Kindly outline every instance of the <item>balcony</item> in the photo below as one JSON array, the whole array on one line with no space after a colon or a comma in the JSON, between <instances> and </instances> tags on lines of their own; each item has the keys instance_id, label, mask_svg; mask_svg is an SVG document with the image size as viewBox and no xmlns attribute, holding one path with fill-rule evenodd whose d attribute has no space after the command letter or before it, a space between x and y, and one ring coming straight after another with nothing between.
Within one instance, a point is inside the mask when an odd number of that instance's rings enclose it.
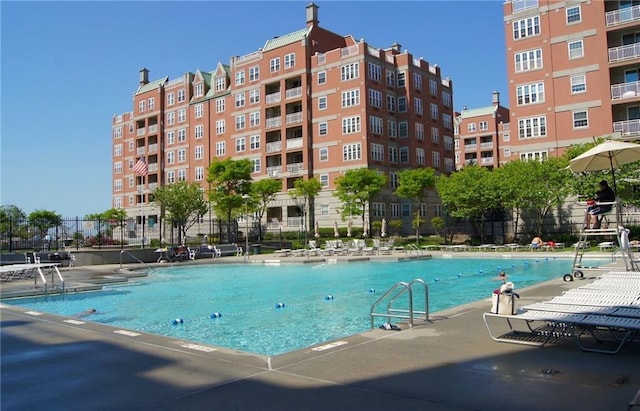
<instances>
[{"instance_id":1,"label":"balcony","mask_svg":"<svg viewBox=\"0 0 640 411\"><path fill-rule=\"evenodd\" d=\"M158 129L158 125L156 124L154 125L150 125L149 128L149 133L156 133Z\"/></svg>"},{"instance_id":2,"label":"balcony","mask_svg":"<svg viewBox=\"0 0 640 411\"><path fill-rule=\"evenodd\" d=\"M464 165L473 165L477 164L477 159L465 159L464 161Z\"/></svg>"},{"instance_id":3,"label":"balcony","mask_svg":"<svg viewBox=\"0 0 640 411\"><path fill-rule=\"evenodd\" d=\"M158 187L158 183L149 183L148 186L149 190L153 191L154 190Z\"/></svg>"},{"instance_id":4,"label":"balcony","mask_svg":"<svg viewBox=\"0 0 640 411\"><path fill-rule=\"evenodd\" d=\"M282 147L282 142L280 141L274 141L276 142L272 142L266 143L266 152L268 153L277 152L281 151Z\"/></svg>"},{"instance_id":5,"label":"balcony","mask_svg":"<svg viewBox=\"0 0 640 411\"><path fill-rule=\"evenodd\" d=\"M144 128L139 128L136 133L138 135L136 136L141 136L145 134L146 132L146 128L142 127Z\"/></svg>"},{"instance_id":6,"label":"balcony","mask_svg":"<svg viewBox=\"0 0 640 411\"><path fill-rule=\"evenodd\" d=\"M282 166L280 165L276 166L270 166L266 168L266 171L269 176L277 176L278 174L278 173L282 172Z\"/></svg>"},{"instance_id":7,"label":"balcony","mask_svg":"<svg viewBox=\"0 0 640 411\"><path fill-rule=\"evenodd\" d=\"M469 145L464 145L464 150L467 151L473 151L477 150L477 144L467 144Z\"/></svg>"},{"instance_id":8,"label":"balcony","mask_svg":"<svg viewBox=\"0 0 640 411\"><path fill-rule=\"evenodd\" d=\"M267 118L265 123L266 129L279 127L282 125L281 116L277 116L279 117L275 117Z\"/></svg>"},{"instance_id":9,"label":"balcony","mask_svg":"<svg viewBox=\"0 0 640 411\"><path fill-rule=\"evenodd\" d=\"M158 171L158 165L157 163L153 163L148 165L148 171L149 173L153 173Z\"/></svg>"},{"instance_id":10,"label":"balcony","mask_svg":"<svg viewBox=\"0 0 640 411\"><path fill-rule=\"evenodd\" d=\"M145 148L143 145L142 147L138 147L136 150L136 154L139 155L143 155L145 152Z\"/></svg>"},{"instance_id":11,"label":"balcony","mask_svg":"<svg viewBox=\"0 0 640 411\"><path fill-rule=\"evenodd\" d=\"M266 104L272 104L279 103L281 100L281 92L277 92L269 94L266 94L265 99L266 97Z\"/></svg>"},{"instance_id":12,"label":"balcony","mask_svg":"<svg viewBox=\"0 0 640 411\"><path fill-rule=\"evenodd\" d=\"M358 45L351 45L353 46L346 47L341 49L341 58L344 58L349 56L358 54L359 49Z\"/></svg>"},{"instance_id":13,"label":"balcony","mask_svg":"<svg viewBox=\"0 0 640 411\"><path fill-rule=\"evenodd\" d=\"M616 84L611 86L611 96L612 100L616 100L623 99L632 98L640 96L640 81Z\"/></svg>"},{"instance_id":14,"label":"balcony","mask_svg":"<svg viewBox=\"0 0 640 411\"><path fill-rule=\"evenodd\" d=\"M610 48L608 49L609 57L609 62L612 63L634 59L640 57L640 43L636 43L617 47Z\"/></svg>"},{"instance_id":15,"label":"balcony","mask_svg":"<svg viewBox=\"0 0 640 411\"><path fill-rule=\"evenodd\" d=\"M287 164L286 166L287 172L294 174L295 174L303 170L303 163L294 163L290 164Z\"/></svg>"},{"instance_id":16,"label":"balcony","mask_svg":"<svg viewBox=\"0 0 640 411\"><path fill-rule=\"evenodd\" d=\"M286 117L286 124L293 124L302 122L302 118L303 114L302 112L297 112L295 113L287 114Z\"/></svg>"},{"instance_id":17,"label":"balcony","mask_svg":"<svg viewBox=\"0 0 640 411\"><path fill-rule=\"evenodd\" d=\"M298 87L297 87L289 89L286 90L286 99L290 99L298 97L302 95L302 87L300 86Z\"/></svg>"},{"instance_id":18,"label":"balcony","mask_svg":"<svg viewBox=\"0 0 640 411\"><path fill-rule=\"evenodd\" d=\"M494 157L485 157L481 158L481 165L493 165L494 163Z\"/></svg>"},{"instance_id":19,"label":"balcony","mask_svg":"<svg viewBox=\"0 0 640 411\"><path fill-rule=\"evenodd\" d=\"M301 227L303 224L302 217L287 217L287 226L290 227Z\"/></svg>"},{"instance_id":20,"label":"balcony","mask_svg":"<svg viewBox=\"0 0 640 411\"><path fill-rule=\"evenodd\" d=\"M150 153L154 153L157 152L158 148L157 144L149 144L148 148L148 152Z\"/></svg>"},{"instance_id":21,"label":"balcony","mask_svg":"<svg viewBox=\"0 0 640 411\"><path fill-rule=\"evenodd\" d=\"M286 148L288 149L301 148L303 147L303 138L294 138L290 139L286 139Z\"/></svg>"},{"instance_id":22,"label":"balcony","mask_svg":"<svg viewBox=\"0 0 640 411\"><path fill-rule=\"evenodd\" d=\"M618 121L613 123L613 131L622 133L623 136L634 135L640 133L640 119L630 120Z\"/></svg>"},{"instance_id":23,"label":"balcony","mask_svg":"<svg viewBox=\"0 0 640 411\"><path fill-rule=\"evenodd\" d=\"M606 26L611 27L628 23L640 20L640 6L636 5L636 6L610 11L606 13Z\"/></svg>"},{"instance_id":24,"label":"balcony","mask_svg":"<svg viewBox=\"0 0 640 411\"><path fill-rule=\"evenodd\" d=\"M493 142L483 142L485 143L481 143L480 146L481 149L493 149Z\"/></svg>"}]
</instances>

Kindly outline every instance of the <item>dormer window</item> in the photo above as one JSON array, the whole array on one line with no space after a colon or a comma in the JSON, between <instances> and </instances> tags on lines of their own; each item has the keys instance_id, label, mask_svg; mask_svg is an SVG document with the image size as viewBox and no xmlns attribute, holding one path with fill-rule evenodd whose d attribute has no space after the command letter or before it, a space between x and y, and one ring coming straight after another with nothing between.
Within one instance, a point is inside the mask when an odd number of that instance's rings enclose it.
<instances>
[{"instance_id":1,"label":"dormer window","mask_svg":"<svg viewBox=\"0 0 640 411\"><path fill-rule=\"evenodd\" d=\"M218 91L224 91L226 88L226 78L224 77L219 77L215 79L215 90Z\"/></svg>"},{"instance_id":2,"label":"dormer window","mask_svg":"<svg viewBox=\"0 0 640 411\"><path fill-rule=\"evenodd\" d=\"M195 85L194 94L195 97L202 97L204 94L204 84L200 83L200 84Z\"/></svg>"}]
</instances>

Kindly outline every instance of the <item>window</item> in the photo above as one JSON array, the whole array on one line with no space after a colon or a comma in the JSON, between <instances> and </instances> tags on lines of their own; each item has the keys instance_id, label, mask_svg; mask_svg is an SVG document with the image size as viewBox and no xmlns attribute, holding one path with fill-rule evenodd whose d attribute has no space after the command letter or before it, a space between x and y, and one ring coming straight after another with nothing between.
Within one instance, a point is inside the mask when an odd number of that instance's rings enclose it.
<instances>
[{"instance_id":1,"label":"window","mask_svg":"<svg viewBox=\"0 0 640 411\"><path fill-rule=\"evenodd\" d=\"M447 113L443 113L442 116L443 127L448 130L451 130L452 128L452 117L451 115Z\"/></svg>"},{"instance_id":2,"label":"window","mask_svg":"<svg viewBox=\"0 0 640 411\"><path fill-rule=\"evenodd\" d=\"M539 16L535 16L519 20L513 21L513 39L519 39L524 38L540 34L540 20Z\"/></svg>"},{"instance_id":3,"label":"window","mask_svg":"<svg viewBox=\"0 0 640 411\"><path fill-rule=\"evenodd\" d=\"M251 136L250 137L250 149L253 150L259 150L260 148L260 135L253 135Z\"/></svg>"},{"instance_id":4,"label":"window","mask_svg":"<svg viewBox=\"0 0 640 411\"><path fill-rule=\"evenodd\" d=\"M216 156L221 156L225 155L226 150L226 146L224 141L220 142L217 142L216 145Z\"/></svg>"},{"instance_id":5,"label":"window","mask_svg":"<svg viewBox=\"0 0 640 411\"><path fill-rule=\"evenodd\" d=\"M540 161L545 159L549 156L548 155L547 151L539 151L537 152L528 152L520 153L520 160L525 161L533 161L531 160Z\"/></svg>"},{"instance_id":6,"label":"window","mask_svg":"<svg viewBox=\"0 0 640 411\"><path fill-rule=\"evenodd\" d=\"M166 182L169 184L171 184L175 182L175 172L173 171L168 171L166 175Z\"/></svg>"},{"instance_id":7,"label":"window","mask_svg":"<svg viewBox=\"0 0 640 411\"><path fill-rule=\"evenodd\" d=\"M360 143L356 143L354 144L347 144L343 145L343 161L347 161L360 160L361 158L361 145Z\"/></svg>"},{"instance_id":8,"label":"window","mask_svg":"<svg viewBox=\"0 0 640 411\"><path fill-rule=\"evenodd\" d=\"M353 89L355 90L350 90L342 92L342 107L344 108L359 105L360 101L359 89Z\"/></svg>"},{"instance_id":9,"label":"window","mask_svg":"<svg viewBox=\"0 0 640 411\"><path fill-rule=\"evenodd\" d=\"M225 100L224 98L220 98L216 100L216 113L220 113L225 111Z\"/></svg>"},{"instance_id":10,"label":"window","mask_svg":"<svg viewBox=\"0 0 640 411\"><path fill-rule=\"evenodd\" d=\"M392 163L398 163L398 149L397 147L389 146L388 149L389 162Z\"/></svg>"},{"instance_id":11,"label":"window","mask_svg":"<svg viewBox=\"0 0 640 411\"><path fill-rule=\"evenodd\" d=\"M432 143L437 144L438 144L439 140L439 129L436 127L431 127L431 139Z\"/></svg>"},{"instance_id":12,"label":"window","mask_svg":"<svg viewBox=\"0 0 640 411\"><path fill-rule=\"evenodd\" d=\"M406 97L400 97L397 99L398 105L398 112L400 112L402 113L407 111L407 101Z\"/></svg>"},{"instance_id":13,"label":"window","mask_svg":"<svg viewBox=\"0 0 640 411\"><path fill-rule=\"evenodd\" d=\"M204 180L204 167L200 166L196 167L195 166L194 173L195 177L195 181L200 181Z\"/></svg>"},{"instance_id":14,"label":"window","mask_svg":"<svg viewBox=\"0 0 640 411\"><path fill-rule=\"evenodd\" d=\"M122 138L122 134L123 130L122 127L117 127L113 129L113 134L115 139L117 139Z\"/></svg>"},{"instance_id":15,"label":"window","mask_svg":"<svg viewBox=\"0 0 640 411\"><path fill-rule=\"evenodd\" d=\"M400 215L400 211L399 213L400 208L398 203L391 203L390 206L390 216L393 217L399 217ZM394 188L396 187L392 187L390 188ZM390 182L391 184L391 179Z\"/></svg>"},{"instance_id":16,"label":"window","mask_svg":"<svg viewBox=\"0 0 640 411\"><path fill-rule=\"evenodd\" d=\"M381 203L373 202L375 203L371 203L371 205L372 213L373 217L384 217L385 215L385 203Z\"/></svg>"},{"instance_id":17,"label":"window","mask_svg":"<svg viewBox=\"0 0 640 411\"><path fill-rule=\"evenodd\" d=\"M185 89L180 89L177 94L177 99L178 103L183 102L186 100L186 93Z\"/></svg>"},{"instance_id":18,"label":"window","mask_svg":"<svg viewBox=\"0 0 640 411\"><path fill-rule=\"evenodd\" d=\"M319 149L319 161L324 162L328 161L329 153L328 148L324 147Z\"/></svg>"},{"instance_id":19,"label":"window","mask_svg":"<svg viewBox=\"0 0 640 411\"><path fill-rule=\"evenodd\" d=\"M389 95L388 94L386 98L387 104L387 110L391 112L395 112L396 110L396 98L393 96Z\"/></svg>"},{"instance_id":20,"label":"window","mask_svg":"<svg viewBox=\"0 0 640 411\"><path fill-rule=\"evenodd\" d=\"M318 72L317 79L317 83L320 84L325 84L327 80L326 73L326 71L320 71L322 72Z\"/></svg>"},{"instance_id":21,"label":"window","mask_svg":"<svg viewBox=\"0 0 640 411\"><path fill-rule=\"evenodd\" d=\"M568 46L569 58L570 59L580 58L584 56L583 44L583 40L578 40L576 41L568 42Z\"/></svg>"},{"instance_id":22,"label":"window","mask_svg":"<svg viewBox=\"0 0 640 411\"><path fill-rule=\"evenodd\" d=\"M384 145L375 143L371 143L371 159L374 161L384 161Z\"/></svg>"},{"instance_id":23,"label":"window","mask_svg":"<svg viewBox=\"0 0 640 411\"><path fill-rule=\"evenodd\" d=\"M417 140L423 140L424 138L424 125L421 123L415 123L415 135Z\"/></svg>"},{"instance_id":24,"label":"window","mask_svg":"<svg viewBox=\"0 0 640 411\"><path fill-rule=\"evenodd\" d=\"M488 122L486 121L480 121L479 124L479 129L480 131L484 131L488 130Z\"/></svg>"},{"instance_id":25,"label":"window","mask_svg":"<svg viewBox=\"0 0 640 411\"><path fill-rule=\"evenodd\" d=\"M155 99L156 98L153 97L149 98L147 104L148 104L148 108L149 110L153 110L155 107Z\"/></svg>"},{"instance_id":26,"label":"window","mask_svg":"<svg viewBox=\"0 0 640 411\"><path fill-rule=\"evenodd\" d=\"M373 63L368 63L368 78L374 81L380 81L381 79L381 68L380 66Z\"/></svg>"},{"instance_id":27,"label":"window","mask_svg":"<svg viewBox=\"0 0 640 411\"><path fill-rule=\"evenodd\" d=\"M295 67L295 53L289 53L291 54L286 54L284 57L284 65L285 69Z\"/></svg>"},{"instance_id":28,"label":"window","mask_svg":"<svg viewBox=\"0 0 640 411\"><path fill-rule=\"evenodd\" d=\"M321 186L326 187L329 185L329 175L327 174L323 174L318 177L320 177L319 181L320 179Z\"/></svg>"},{"instance_id":29,"label":"window","mask_svg":"<svg viewBox=\"0 0 640 411\"><path fill-rule=\"evenodd\" d=\"M202 160L204 157L204 146L196 146L194 150L194 159L197 160Z\"/></svg>"},{"instance_id":30,"label":"window","mask_svg":"<svg viewBox=\"0 0 640 411\"><path fill-rule=\"evenodd\" d=\"M571 92L573 94L582 93L586 92L586 75L583 74L581 75L570 76Z\"/></svg>"},{"instance_id":31,"label":"window","mask_svg":"<svg viewBox=\"0 0 640 411\"><path fill-rule=\"evenodd\" d=\"M409 148L407 147L400 147L399 152L400 159L400 163L408 163L409 161Z\"/></svg>"},{"instance_id":32,"label":"window","mask_svg":"<svg viewBox=\"0 0 640 411\"><path fill-rule=\"evenodd\" d=\"M170 106L175 104L175 94L173 93L168 93L167 96L167 105L169 105Z\"/></svg>"},{"instance_id":33,"label":"window","mask_svg":"<svg viewBox=\"0 0 640 411\"><path fill-rule=\"evenodd\" d=\"M341 66L341 80L344 81L355 79L359 77L359 63L352 63L345 65Z\"/></svg>"},{"instance_id":34,"label":"window","mask_svg":"<svg viewBox=\"0 0 640 411\"><path fill-rule=\"evenodd\" d=\"M235 83L237 86L245 83L245 71L243 70L235 73Z\"/></svg>"},{"instance_id":35,"label":"window","mask_svg":"<svg viewBox=\"0 0 640 411\"><path fill-rule=\"evenodd\" d=\"M452 100L451 93L446 91L442 91L441 95L442 97L442 104L444 107L451 108L452 106Z\"/></svg>"},{"instance_id":36,"label":"window","mask_svg":"<svg viewBox=\"0 0 640 411\"><path fill-rule=\"evenodd\" d=\"M186 141L186 129L183 128L183 129L178 130L178 143L182 143Z\"/></svg>"},{"instance_id":37,"label":"window","mask_svg":"<svg viewBox=\"0 0 640 411\"><path fill-rule=\"evenodd\" d=\"M178 170L178 181L186 181L186 170L182 169L180 170Z\"/></svg>"},{"instance_id":38,"label":"window","mask_svg":"<svg viewBox=\"0 0 640 411\"><path fill-rule=\"evenodd\" d=\"M398 123L398 137L401 138L407 138L408 136L408 123L407 121L403 121Z\"/></svg>"},{"instance_id":39,"label":"window","mask_svg":"<svg viewBox=\"0 0 640 411\"><path fill-rule=\"evenodd\" d=\"M134 129L134 125L133 124L129 124L129 132L130 134L133 133Z\"/></svg>"},{"instance_id":40,"label":"window","mask_svg":"<svg viewBox=\"0 0 640 411\"><path fill-rule=\"evenodd\" d=\"M529 84L518 86L516 87L517 105L524 105L537 103L544 102L544 85L543 81L538 83Z\"/></svg>"},{"instance_id":41,"label":"window","mask_svg":"<svg viewBox=\"0 0 640 411\"><path fill-rule=\"evenodd\" d=\"M258 104L260 101L260 89L254 89L249 91L250 103L251 104Z\"/></svg>"},{"instance_id":42,"label":"window","mask_svg":"<svg viewBox=\"0 0 640 411\"><path fill-rule=\"evenodd\" d=\"M203 104L197 104L194 109L195 113L195 118L202 118L203 116Z\"/></svg>"},{"instance_id":43,"label":"window","mask_svg":"<svg viewBox=\"0 0 640 411\"><path fill-rule=\"evenodd\" d=\"M375 116L371 116L369 117L370 125L370 129L371 133L381 135L383 134L383 119Z\"/></svg>"},{"instance_id":44,"label":"window","mask_svg":"<svg viewBox=\"0 0 640 411\"><path fill-rule=\"evenodd\" d=\"M421 90L422 88L422 75L418 73L413 73L413 77L414 87L416 90Z\"/></svg>"},{"instance_id":45,"label":"window","mask_svg":"<svg viewBox=\"0 0 640 411\"><path fill-rule=\"evenodd\" d=\"M167 125L173 125L175 122L175 112L169 112L166 117Z\"/></svg>"},{"instance_id":46,"label":"window","mask_svg":"<svg viewBox=\"0 0 640 411\"><path fill-rule=\"evenodd\" d=\"M256 127L260 125L260 112L253 112L249 114L250 118L250 127Z\"/></svg>"},{"instance_id":47,"label":"window","mask_svg":"<svg viewBox=\"0 0 640 411\"><path fill-rule=\"evenodd\" d=\"M386 80L386 84L391 87L395 87L396 85L395 76L395 72L387 70L386 71L385 76Z\"/></svg>"},{"instance_id":48,"label":"window","mask_svg":"<svg viewBox=\"0 0 640 411\"><path fill-rule=\"evenodd\" d=\"M146 109L146 100L143 100L139 101L139 112L144 112Z\"/></svg>"},{"instance_id":49,"label":"window","mask_svg":"<svg viewBox=\"0 0 640 411\"><path fill-rule=\"evenodd\" d=\"M166 153L167 164L174 164L175 162L175 153L174 151L170 151Z\"/></svg>"},{"instance_id":50,"label":"window","mask_svg":"<svg viewBox=\"0 0 640 411\"><path fill-rule=\"evenodd\" d=\"M397 174L395 173L389 173L389 188L390 188L394 189L398 187L399 179ZM394 204L392 203L391 207L392 211L394 207L393 206ZM396 204L395 204L396 206L398 205ZM397 216L397 214L394 215Z\"/></svg>"},{"instance_id":51,"label":"window","mask_svg":"<svg viewBox=\"0 0 640 411\"><path fill-rule=\"evenodd\" d=\"M401 72L397 73L397 86L400 87L405 87L406 83L406 76L405 72Z\"/></svg>"},{"instance_id":52,"label":"window","mask_svg":"<svg viewBox=\"0 0 640 411\"><path fill-rule=\"evenodd\" d=\"M382 93L379 91L371 89L369 89L369 105L373 107L376 107L381 108L382 106Z\"/></svg>"},{"instance_id":53,"label":"window","mask_svg":"<svg viewBox=\"0 0 640 411\"><path fill-rule=\"evenodd\" d=\"M115 162L114 165L114 173L117 174L121 174L123 171L123 163L121 162Z\"/></svg>"},{"instance_id":54,"label":"window","mask_svg":"<svg viewBox=\"0 0 640 411\"><path fill-rule=\"evenodd\" d=\"M573 128L587 128L588 126L588 118L587 111L586 110L582 111L572 112L573 118Z\"/></svg>"},{"instance_id":55,"label":"window","mask_svg":"<svg viewBox=\"0 0 640 411\"><path fill-rule=\"evenodd\" d=\"M325 96L318 98L318 110L325 110L327 107L327 97Z\"/></svg>"},{"instance_id":56,"label":"window","mask_svg":"<svg viewBox=\"0 0 640 411\"><path fill-rule=\"evenodd\" d=\"M177 152L178 158L178 162L181 163L182 163L186 161L186 150L184 149L179 149Z\"/></svg>"},{"instance_id":57,"label":"window","mask_svg":"<svg viewBox=\"0 0 640 411\"><path fill-rule=\"evenodd\" d=\"M515 71L518 72L528 71L543 68L542 49L536 49L528 51L514 54L515 67Z\"/></svg>"},{"instance_id":58,"label":"window","mask_svg":"<svg viewBox=\"0 0 640 411\"><path fill-rule=\"evenodd\" d=\"M224 134L226 129L225 120L217 120L216 123L216 133L217 135Z\"/></svg>"},{"instance_id":59,"label":"window","mask_svg":"<svg viewBox=\"0 0 640 411\"><path fill-rule=\"evenodd\" d=\"M249 69L249 81L258 81L260 76L260 70L259 66L254 66Z\"/></svg>"},{"instance_id":60,"label":"window","mask_svg":"<svg viewBox=\"0 0 640 411\"><path fill-rule=\"evenodd\" d=\"M200 83L201 84L196 84L194 87L194 96L197 97L202 97L204 94L204 84Z\"/></svg>"},{"instance_id":61,"label":"window","mask_svg":"<svg viewBox=\"0 0 640 411\"><path fill-rule=\"evenodd\" d=\"M182 109L178 110L178 123L182 123L186 121L186 109Z\"/></svg>"},{"instance_id":62,"label":"window","mask_svg":"<svg viewBox=\"0 0 640 411\"><path fill-rule=\"evenodd\" d=\"M246 124L246 120L245 115L239 115L235 117L235 129L237 130L241 130L245 128Z\"/></svg>"},{"instance_id":63,"label":"window","mask_svg":"<svg viewBox=\"0 0 640 411\"><path fill-rule=\"evenodd\" d=\"M243 92L235 95L235 104L236 108L239 108L244 107L245 103L245 93Z\"/></svg>"},{"instance_id":64,"label":"window","mask_svg":"<svg viewBox=\"0 0 640 411\"><path fill-rule=\"evenodd\" d=\"M438 94L438 83L435 79L431 78L429 80L429 85L430 95L436 97Z\"/></svg>"},{"instance_id":65,"label":"window","mask_svg":"<svg viewBox=\"0 0 640 411\"><path fill-rule=\"evenodd\" d=\"M121 156L123 153L123 148L122 144L118 144L114 146L114 156Z\"/></svg>"},{"instance_id":66,"label":"window","mask_svg":"<svg viewBox=\"0 0 640 411\"><path fill-rule=\"evenodd\" d=\"M573 7L567 7L566 12L566 18L567 24L578 23L581 21L581 10L580 6L575 6Z\"/></svg>"},{"instance_id":67,"label":"window","mask_svg":"<svg viewBox=\"0 0 640 411\"><path fill-rule=\"evenodd\" d=\"M545 115L540 117L536 117L521 119L518 120L519 138L522 139L544 137L546 136L546 119Z\"/></svg>"},{"instance_id":68,"label":"window","mask_svg":"<svg viewBox=\"0 0 640 411\"><path fill-rule=\"evenodd\" d=\"M430 112L432 120L437 120L439 111L438 109L438 105L434 103L431 103L430 106Z\"/></svg>"},{"instance_id":69,"label":"window","mask_svg":"<svg viewBox=\"0 0 640 411\"><path fill-rule=\"evenodd\" d=\"M423 109L422 100L418 98L414 98L414 112L419 115L422 115L423 113Z\"/></svg>"},{"instance_id":70,"label":"window","mask_svg":"<svg viewBox=\"0 0 640 411\"><path fill-rule=\"evenodd\" d=\"M235 143L235 148L236 152L244 152L246 149L246 141L245 137L240 137L242 138L236 138Z\"/></svg>"},{"instance_id":71,"label":"window","mask_svg":"<svg viewBox=\"0 0 640 411\"><path fill-rule=\"evenodd\" d=\"M114 191L117 192L123 191L122 190L123 186L122 181L121 179L117 179L119 180L114 180Z\"/></svg>"},{"instance_id":72,"label":"window","mask_svg":"<svg viewBox=\"0 0 640 411\"><path fill-rule=\"evenodd\" d=\"M342 123L342 134L348 134L360 132L360 117L358 116L352 116L354 117L349 117L343 118Z\"/></svg>"},{"instance_id":73,"label":"window","mask_svg":"<svg viewBox=\"0 0 640 411\"><path fill-rule=\"evenodd\" d=\"M259 158L254 158L250 160L252 162L253 168L253 173L257 173L261 172L261 159Z\"/></svg>"},{"instance_id":74,"label":"window","mask_svg":"<svg viewBox=\"0 0 640 411\"><path fill-rule=\"evenodd\" d=\"M436 168L440 166L440 153L435 151L433 151L432 154L432 165L435 169Z\"/></svg>"},{"instance_id":75,"label":"window","mask_svg":"<svg viewBox=\"0 0 640 411\"><path fill-rule=\"evenodd\" d=\"M410 217L411 215L411 204L405 203L406 204L402 204L401 207L402 217Z\"/></svg>"},{"instance_id":76,"label":"window","mask_svg":"<svg viewBox=\"0 0 640 411\"><path fill-rule=\"evenodd\" d=\"M327 135L328 133L328 123L326 122L322 122L320 123L319 124L319 135Z\"/></svg>"},{"instance_id":77,"label":"window","mask_svg":"<svg viewBox=\"0 0 640 411\"><path fill-rule=\"evenodd\" d=\"M389 120L387 122L387 133L389 137L393 138L397 137L397 124L395 121Z\"/></svg>"},{"instance_id":78,"label":"window","mask_svg":"<svg viewBox=\"0 0 640 411\"><path fill-rule=\"evenodd\" d=\"M270 72L272 73L276 72L280 70L280 58L278 57L270 60Z\"/></svg>"},{"instance_id":79,"label":"window","mask_svg":"<svg viewBox=\"0 0 640 411\"><path fill-rule=\"evenodd\" d=\"M196 139L200 139L203 138L204 134L204 126L202 125L196 125L194 129L194 136Z\"/></svg>"}]
</instances>

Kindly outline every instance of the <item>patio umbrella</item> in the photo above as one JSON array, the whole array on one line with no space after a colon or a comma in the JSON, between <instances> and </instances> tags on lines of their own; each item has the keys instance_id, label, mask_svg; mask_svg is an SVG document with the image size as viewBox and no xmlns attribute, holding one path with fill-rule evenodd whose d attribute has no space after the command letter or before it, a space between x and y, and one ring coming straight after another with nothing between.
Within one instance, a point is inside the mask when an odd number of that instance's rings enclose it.
<instances>
[{"instance_id":1,"label":"patio umbrella","mask_svg":"<svg viewBox=\"0 0 640 411\"><path fill-rule=\"evenodd\" d=\"M338 225L337 220L334 220L334 237L337 238L340 236L339 233L338 229Z\"/></svg>"},{"instance_id":2,"label":"patio umbrella","mask_svg":"<svg viewBox=\"0 0 640 411\"><path fill-rule=\"evenodd\" d=\"M387 224L386 218L383 218L381 224L381 237L385 237L387 233L386 234Z\"/></svg>"},{"instance_id":3,"label":"patio umbrella","mask_svg":"<svg viewBox=\"0 0 640 411\"><path fill-rule=\"evenodd\" d=\"M569 168L574 172L594 171L611 169L614 191L617 192L615 177L615 168L625 164L640 161L640 145L621 141L609 140L592 148L570 161Z\"/></svg>"},{"instance_id":4,"label":"patio umbrella","mask_svg":"<svg viewBox=\"0 0 640 411\"><path fill-rule=\"evenodd\" d=\"M314 233L315 238L319 238L320 234L319 236L319 224L317 220L315 223L315 235Z\"/></svg>"},{"instance_id":5,"label":"patio umbrella","mask_svg":"<svg viewBox=\"0 0 640 411\"><path fill-rule=\"evenodd\" d=\"M352 220L350 217L347 224L347 237L351 237L352 224L353 224Z\"/></svg>"},{"instance_id":6,"label":"patio umbrella","mask_svg":"<svg viewBox=\"0 0 640 411\"><path fill-rule=\"evenodd\" d=\"M369 223L368 218L365 218L364 222L363 233L363 237L368 237L368 229Z\"/></svg>"}]
</instances>

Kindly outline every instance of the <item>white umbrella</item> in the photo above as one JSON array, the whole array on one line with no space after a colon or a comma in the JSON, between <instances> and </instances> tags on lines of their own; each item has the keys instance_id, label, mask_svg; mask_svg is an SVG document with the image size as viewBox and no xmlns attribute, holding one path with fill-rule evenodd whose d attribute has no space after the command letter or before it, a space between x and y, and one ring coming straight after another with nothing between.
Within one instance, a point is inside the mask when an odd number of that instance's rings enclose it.
<instances>
[{"instance_id":1,"label":"white umbrella","mask_svg":"<svg viewBox=\"0 0 640 411\"><path fill-rule=\"evenodd\" d=\"M351 237L352 224L353 224L352 220L350 217L347 224L347 237Z\"/></svg>"},{"instance_id":2,"label":"white umbrella","mask_svg":"<svg viewBox=\"0 0 640 411\"><path fill-rule=\"evenodd\" d=\"M338 225L337 220L334 220L334 237L337 238L340 236L339 233L338 229Z\"/></svg>"},{"instance_id":3,"label":"white umbrella","mask_svg":"<svg viewBox=\"0 0 640 411\"><path fill-rule=\"evenodd\" d=\"M363 233L363 237L368 237L368 229L369 223L368 218L365 218L364 222Z\"/></svg>"},{"instance_id":4,"label":"white umbrella","mask_svg":"<svg viewBox=\"0 0 640 411\"><path fill-rule=\"evenodd\" d=\"M640 145L621 141L609 140L588 150L570 161L569 168L574 172L594 171L611 169L614 189L616 191L615 173L614 172L615 168L625 164L640 161Z\"/></svg>"},{"instance_id":5,"label":"white umbrella","mask_svg":"<svg viewBox=\"0 0 640 411\"><path fill-rule=\"evenodd\" d=\"M386 231L387 227L387 223L386 218L383 218L381 224L381 237L385 237L387 235Z\"/></svg>"},{"instance_id":6,"label":"white umbrella","mask_svg":"<svg viewBox=\"0 0 640 411\"><path fill-rule=\"evenodd\" d=\"M319 224L317 220L315 223L315 238L319 238L320 237L319 232Z\"/></svg>"}]
</instances>

